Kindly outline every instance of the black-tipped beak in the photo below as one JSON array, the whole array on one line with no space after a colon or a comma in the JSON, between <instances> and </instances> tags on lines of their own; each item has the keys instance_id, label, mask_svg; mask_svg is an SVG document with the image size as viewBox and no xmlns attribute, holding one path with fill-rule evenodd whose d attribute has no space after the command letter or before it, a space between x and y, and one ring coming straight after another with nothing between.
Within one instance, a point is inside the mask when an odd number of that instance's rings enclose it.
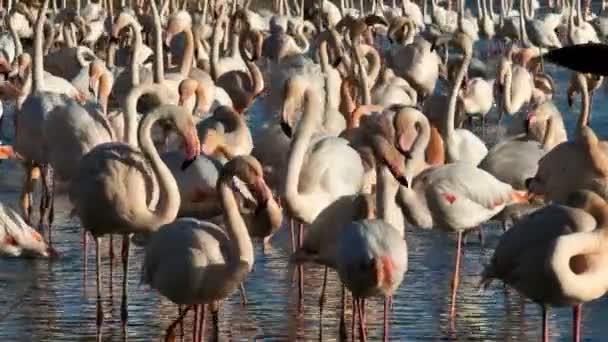
<instances>
[{"instance_id":1,"label":"black-tipped beak","mask_svg":"<svg viewBox=\"0 0 608 342\"><path fill-rule=\"evenodd\" d=\"M409 183L405 177L404 175L401 175L397 177L397 181L403 186L405 187L409 187Z\"/></svg>"},{"instance_id":2,"label":"black-tipped beak","mask_svg":"<svg viewBox=\"0 0 608 342\"><path fill-rule=\"evenodd\" d=\"M531 178L527 178L525 181L525 187L529 192L530 190L531 184L534 178L533 177Z\"/></svg>"},{"instance_id":3,"label":"black-tipped beak","mask_svg":"<svg viewBox=\"0 0 608 342\"><path fill-rule=\"evenodd\" d=\"M524 127L526 135L527 134L529 134L530 128L530 119L526 119L524 123Z\"/></svg>"},{"instance_id":4,"label":"black-tipped beak","mask_svg":"<svg viewBox=\"0 0 608 342\"><path fill-rule=\"evenodd\" d=\"M571 108L572 108L574 100L573 97L574 96L568 95L567 98L568 107Z\"/></svg>"},{"instance_id":5,"label":"black-tipped beak","mask_svg":"<svg viewBox=\"0 0 608 342\"><path fill-rule=\"evenodd\" d=\"M110 43L115 44L119 44L119 40L118 37L111 36L109 40Z\"/></svg>"},{"instance_id":6,"label":"black-tipped beak","mask_svg":"<svg viewBox=\"0 0 608 342\"><path fill-rule=\"evenodd\" d=\"M187 169L196 159L196 157L195 157L191 159L185 159L181 166L181 170L183 171Z\"/></svg>"},{"instance_id":7,"label":"black-tipped beak","mask_svg":"<svg viewBox=\"0 0 608 342\"><path fill-rule=\"evenodd\" d=\"M291 127L287 122L281 121L281 128L283 132L284 132L287 137L291 138L293 134L292 128Z\"/></svg>"},{"instance_id":8,"label":"black-tipped beak","mask_svg":"<svg viewBox=\"0 0 608 342\"><path fill-rule=\"evenodd\" d=\"M89 85L88 90L92 95L93 93L94 95L95 91L93 87Z\"/></svg>"},{"instance_id":9,"label":"black-tipped beak","mask_svg":"<svg viewBox=\"0 0 608 342\"><path fill-rule=\"evenodd\" d=\"M343 59L342 56L338 56L334 62L332 66L335 68L337 68L341 63Z\"/></svg>"}]
</instances>

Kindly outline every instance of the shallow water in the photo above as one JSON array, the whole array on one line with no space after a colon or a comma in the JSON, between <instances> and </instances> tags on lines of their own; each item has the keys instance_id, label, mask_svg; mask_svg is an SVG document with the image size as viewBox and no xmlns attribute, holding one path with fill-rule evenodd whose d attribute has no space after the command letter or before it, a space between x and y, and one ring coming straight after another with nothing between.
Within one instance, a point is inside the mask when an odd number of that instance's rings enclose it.
<instances>
[{"instance_id":1,"label":"shallow water","mask_svg":"<svg viewBox=\"0 0 608 342\"><path fill-rule=\"evenodd\" d=\"M455 254L455 237L439 231L408 230L407 235L409 258L409 270L395 297L390 330L391 339L397 341L527 341L540 339L541 324L539 307L523 299L513 291L505 291L499 283L482 293L476 288L483 266L489 261L501 231L494 223L485 226L486 246L482 249L475 236L470 236L464 250L464 261L457 301L457 317L453 323L448 317L450 284ZM55 245L62 256L55 261L0 259L0 341L87 341L95 339L95 267L93 250L84 264L80 227L77 219L69 218L70 205L64 195L57 200L54 236ZM223 303L220 313L220 339L239 341L338 340L340 291L336 274L330 271L327 300L321 320L318 303L323 273L322 268L312 265L305 266L305 291L303 312L298 312L296 284L292 266L288 264L289 247L287 230L283 229L272 241L273 249L265 251L257 245L255 269L246 280L249 303L243 307L237 291ZM114 239L114 259L110 261L108 237L102 241L102 269L105 319L103 341L156 341L164 338L164 330L177 315L176 306L138 283L142 257L141 248L132 247L129 271L129 319L128 331L125 337L120 329L121 267L119 238ZM602 341L608 333L605 321L608 311L608 302L604 299L584 306L583 331L585 340ZM0 166L0 198L4 201L16 202L21 172L18 165L4 161ZM557 82L556 103L562 112L571 132L579 108L567 109L565 93L569 73L551 66L546 66ZM550 333L553 341L571 340L571 323L570 308L551 310ZM602 88L594 98L592 126L600 136L607 137L608 120L603 109L608 104ZM367 310L370 341L380 339L382 335L382 300L376 299L368 302ZM494 114L485 132L486 140L495 140L497 131ZM190 341L189 324L185 324L185 339ZM346 316L348 326L350 319L350 302ZM211 333L208 323L207 337Z\"/></svg>"}]
</instances>

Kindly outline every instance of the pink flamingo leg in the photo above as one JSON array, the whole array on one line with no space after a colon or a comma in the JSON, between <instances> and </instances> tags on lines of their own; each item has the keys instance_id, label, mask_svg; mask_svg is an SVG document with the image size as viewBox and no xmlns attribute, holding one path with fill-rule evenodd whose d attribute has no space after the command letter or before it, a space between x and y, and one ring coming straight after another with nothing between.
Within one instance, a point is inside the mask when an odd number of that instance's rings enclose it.
<instances>
[{"instance_id":1,"label":"pink flamingo leg","mask_svg":"<svg viewBox=\"0 0 608 342\"><path fill-rule=\"evenodd\" d=\"M96 317L97 335L101 337L101 328L103 321L103 312L101 296L101 271L100 273L101 256L99 244L99 237L95 237L94 242L95 240L96 258L96 280L97 300L96 305L97 313Z\"/></svg>"},{"instance_id":2,"label":"pink flamingo leg","mask_svg":"<svg viewBox=\"0 0 608 342\"><path fill-rule=\"evenodd\" d=\"M195 305L194 309L194 313L192 331L192 341L195 342L197 341L198 333L199 315L200 305Z\"/></svg>"},{"instance_id":3,"label":"pink flamingo leg","mask_svg":"<svg viewBox=\"0 0 608 342\"><path fill-rule=\"evenodd\" d=\"M123 267L123 288L121 306L121 324L124 329L127 325L128 317L128 295L127 297L128 289L128 267L129 255L130 239L128 234L123 235L122 257Z\"/></svg>"},{"instance_id":4,"label":"pink flamingo leg","mask_svg":"<svg viewBox=\"0 0 608 342\"><path fill-rule=\"evenodd\" d=\"M355 341L356 339L356 329L355 329L357 321L357 315L358 309L357 311L358 304L358 300L353 294L352 299L352 308L351 329L351 335L352 339L350 340Z\"/></svg>"},{"instance_id":5,"label":"pink flamingo leg","mask_svg":"<svg viewBox=\"0 0 608 342\"><path fill-rule=\"evenodd\" d=\"M388 342L389 338L389 311L391 310L392 302L392 296L387 296L386 298L385 296L384 307L384 324L383 341Z\"/></svg>"},{"instance_id":6,"label":"pink flamingo leg","mask_svg":"<svg viewBox=\"0 0 608 342\"><path fill-rule=\"evenodd\" d=\"M359 317L359 327L360 341L365 342L367 341L366 334L366 329L365 324L366 326L365 317L365 299L362 298L357 301L359 302L357 306L357 313Z\"/></svg>"},{"instance_id":7,"label":"pink flamingo leg","mask_svg":"<svg viewBox=\"0 0 608 342\"><path fill-rule=\"evenodd\" d=\"M201 304L201 317L199 325L199 337L198 341L200 342L204 342L205 330L205 326L206 318L205 320L206 314L206 309L207 305L203 304L202 306Z\"/></svg>"},{"instance_id":8,"label":"pink flamingo leg","mask_svg":"<svg viewBox=\"0 0 608 342\"><path fill-rule=\"evenodd\" d=\"M299 276L298 283L299 307L300 310L302 310L303 304L303 290L304 274L303 265L299 264L301 265L298 265L298 272ZM299 246L301 249L303 246L303 225L304 224L300 223L298 228L298 232Z\"/></svg>"},{"instance_id":9,"label":"pink flamingo leg","mask_svg":"<svg viewBox=\"0 0 608 342\"><path fill-rule=\"evenodd\" d=\"M548 309L547 307L543 305L542 310L542 317L543 322L542 324L543 328L542 339L543 337L543 342L549 342L549 334L548 315Z\"/></svg>"},{"instance_id":10,"label":"pink flamingo leg","mask_svg":"<svg viewBox=\"0 0 608 342\"><path fill-rule=\"evenodd\" d=\"M574 320L573 333L573 341L576 342L580 342L581 340L581 332L582 310L582 304L577 304L579 305L574 306L573 311Z\"/></svg>"},{"instance_id":11,"label":"pink flamingo leg","mask_svg":"<svg viewBox=\"0 0 608 342\"><path fill-rule=\"evenodd\" d=\"M450 317L453 318L455 317L455 309L457 289L459 284L459 274L461 254L462 242L462 232L458 232L457 245L457 249L455 269L453 278L452 283L451 306L450 313Z\"/></svg>"},{"instance_id":12,"label":"pink flamingo leg","mask_svg":"<svg viewBox=\"0 0 608 342\"><path fill-rule=\"evenodd\" d=\"M181 313L177 319L170 324L166 331L165 342L173 342L175 339L175 335L174 337L173 331L178 324L183 321L183 320L185 316L189 311L193 307L191 306L187 306Z\"/></svg>"}]
</instances>

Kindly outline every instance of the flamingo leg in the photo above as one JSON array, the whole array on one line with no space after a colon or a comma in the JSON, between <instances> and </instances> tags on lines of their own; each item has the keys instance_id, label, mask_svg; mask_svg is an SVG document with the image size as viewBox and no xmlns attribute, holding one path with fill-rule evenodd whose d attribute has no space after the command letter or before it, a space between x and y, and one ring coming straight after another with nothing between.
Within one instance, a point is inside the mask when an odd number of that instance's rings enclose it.
<instances>
[{"instance_id":1,"label":"flamingo leg","mask_svg":"<svg viewBox=\"0 0 608 342\"><path fill-rule=\"evenodd\" d=\"M128 319L128 309L127 311L128 303L127 304L128 298L127 294L128 290L128 270L129 252L130 242L129 235L125 234L123 237L122 253L123 271L122 297L121 306L121 324L123 328L126 328L127 323Z\"/></svg>"},{"instance_id":2,"label":"flamingo leg","mask_svg":"<svg viewBox=\"0 0 608 342\"><path fill-rule=\"evenodd\" d=\"M249 303L248 302L246 290L243 283L241 282L239 286L239 290L241 299L241 304L245 306Z\"/></svg>"},{"instance_id":3,"label":"flamingo leg","mask_svg":"<svg viewBox=\"0 0 608 342\"><path fill-rule=\"evenodd\" d=\"M542 307L543 313L543 342L549 342L549 308L543 305L543 309Z\"/></svg>"},{"instance_id":4,"label":"flamingo leg","mask_svg":"<svg viewBox=\"0 0 608 342\"><path fill-rule=\"evenodd\" d=\"M40 202L40 214L39 223L42 234L47 233L49 245L52 246L52 240L50 223L53 215L51 213L53 210L53 188L54 190L53 181L53 171L51 166L47 164L43 168L42 183L43 181L43 195Z\"/></svg>"},{"instance_id":5,"label":"flamingo leg","mask_svg":"<svg viewBox=\"0 0 608 342\"><path fill-rule=\"evenodd\" d=\"M214 335L212 341L219 341L219 305L215 304L212 310L212 318L214 331Z\"/></svg>"},{"instance_id":6,"label":"flamingo leg","mask_svg":"<svg viewBox=\"0 0 608 342\"><path fill-rule=\"evenodd\" d=\"M358 300L353 294L352 299L352 308L351 329L351 340L354 342L356 339L356 329L355 329L357 322L358 304Z\"/></svg>"},{"instance_id":7,"label":"flamingo leg","mask_svg":"<svg viewBox=\"0 0 608 342\"><path fill-rule=\"evenodd\" d=\"M579 304L574 306L573 311L574 324L573 329L573 341L576 342L580 342L581 340L581 332L582 310L582 304Z\"/></svg>"},{"instance_id":8,"label":"flamingo leg","mask_svg":"<svg viewBox=\"0 0 608 342\"><path fill-rule=\"evenodd\" d=\"M389 338L389 311L391 310L392 302L392 296L386 296L384 302L384 325L383 340L384 342L388 342Z\"/></svg>"},{"instance_id":9,"label":"flamingo leg","mask_svg":"<svg viewBox=\"0 0 608 342\"><path fill-rule=\"evenodd\" d=\"M294 229L295 224L293 219L291 219L289 225L291 241L292 251L293 254L296 250L296 246L295 231L295 227Z\"/></svg>"},{"instance_id":10,"label":"flamingo leg","mask_svg":"<svg viewBox=\"0 0 608 342\"><path fill-rule=\"evenodd\" d=\"M203 342L204 340L205 333L206 313L206 306L207 305L204 304L200 305L200 316L198 334L198 340L196 341Z\"/></svg>"},{"instance_id":11,"label":"flamingo leg","mask_svg":"<svg viewBox=\"0 0 608 342\"><path fill-rule=\"evenodd\" d=\"M103 321L103 312L101 296L101 274L100 270L101 262L101 256L99 242L99 236L94 238L95 243L96 255L96 288L97 292L96 311L96 315L97 335L100 336L101 334L101 328Z\"/></svg>"},{"instance_id":12,"label":"flamingo leg","mask_svg":"<svg viewBox=\"0 0 608 342\"><path fill-rule=\"evenodd\" d=\"M322 285L321 292L319 300L320 311L322 312L324 303L325 303L325 295L326 287L328 272L328 268L326 265L324 268L324 276Z\"/></svg>"},{"instance_id":13,"label":"flamingo leg","mask_svg":"<svg viewBox=\"0 0 608 342\"><path fill-rule=\"evenodd\" d=\"M20 197L22 209L22 214L25 222L29 225L31 225L32 205L32 195L34 183L34 167L31 162L24 163L25 171L23 185L21 195Z\"/></svg>"},{"instance_id":14,"label":"flamingo leg","mask_svg":"<svg viewBox=\"0 0 608 342\"><path fill-rule=\"evenodd\" d=\"M193 342L197 342L198 332L199 317L200 305L195 305L194 308L194 316L192 322L193 322L192 331L192 340Z\"/></svg>"},{"instance_id":15,"label":"flamingo leg","mask_svg":"<svg viewBox=\"0 0 608 342\"><path fill-rule=\"evenodd\" d=\"M484 243L485 241L483 227L481 226L479 226L478 234L480 245L480 246L483 250L485 243Z\"/></svg>"},{"instance_id":16,"label":"flamingo leg","mask_svg":"<svg viewBox=\"0 0 608 342\"><path fill-rule=\"evenodd\" d=\"M366 335L365 322L365 313L364 315L365 307L365 299L361 297L358 301L357 309L357 313L359 320L359 329L360 341L365 342L367 341Z\"/></svg>"},{"instance_id":17,"label":"flamingo leg","mask_svg":"<svg viewBox=\"0 0 608 342\"><path fill-rule=\"evenodd\" d=\"M113 292L113 261L114 255L113 238L113 234L109 234L109 275L110 279L109 286L110 289L109 294L110 294L110 298L112 298Z\"/></svg>"},{"instance_id":18,"label":"flamingo leg","mask_svg":"<svg viewBox=\"0 0 608 342\"><path fill-rule=\"evenodd\" d=\"M171 342L175 340L174 336L173 331L177 325L178 324L183 321L183 320L185 316L192 307L193 306L187 306L181 313L177 319L170 324L166 331L165 342Z\"/></svg>"},{"instance_id":19,"label":"flamingo leg","mask_svg":"<svg viewBox=\"0 0 608 342\"><path fill-rule=\"evenodd\" d=\"M303 265L301 264L299 265L298 266L298 273L299 277L298 282L299 305L299 307L300 311L301 310L303 305L303 297L304 293L303 292L304 272ZM303 223L299 223L298 230L298 244L301 249L303 246Z\"/></svg>"},{"instance_id":20,"label":"flamingo leg","mask_svg":"<svg viewBox=\"0 0 608 342\"><path fill-rule=\"evenodd\" d=\"M88 249L87 247L88 243L88 239L87 232L84 228L82 231L83 249L84 249L83 264L83 287L87 286L85 285L87 280L88 256Z\"/></svg>"},{"instance_id":21,"label":"flamingo leg","mask_svg":"<svg viewBox=\"0 0 608 342\"><path fill-rule=\"evenodd\" d=\"M180 335L183 339L184 332L184 329L183 320L179 322L180 330ZM178 317L181 316L182 309L182 305L178 305L177 307L178 311Z\"/></svg>"},{"instance_id":22,"label":"flamingo leg","mask_svg":"<svg viewBox=\"0 0 608 342\"><path fill-rule=\"evenodd\" d=\"M457 289L459 284L459 274L461 254L462 242L462 234L464 234L460 231L458 231L457 246L456 260L454 274L452 282L451 304L450 315L451 319L455 317L455 309Z\"/></svg>"},{"instance_id":23,"label":"flamingo leg","mask_svg":"<svg viewBox=\"0 0 608 342\"><path fill-rule=\"evenodd\" d=\"M341 313L340 318L339 329L340 341L346 341L347 339L347 333L345 323L346 300L346 293L345 286L341 284Z\"/></svg>"}]
</instances>

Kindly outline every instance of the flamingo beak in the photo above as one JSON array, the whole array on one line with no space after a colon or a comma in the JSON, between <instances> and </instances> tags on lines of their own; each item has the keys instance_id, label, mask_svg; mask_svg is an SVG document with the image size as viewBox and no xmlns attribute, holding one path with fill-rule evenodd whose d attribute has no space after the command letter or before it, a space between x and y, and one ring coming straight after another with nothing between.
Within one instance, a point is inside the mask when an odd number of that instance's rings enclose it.
<instances>
[{"instance_id":1,"label":"flamingo beak","mask_svg":"<svg viewBox=\"0 0 608 342\"><path fill-rule=\"evenodd\" d=\"M49 257L53 258L57 258L59 257L59 253L52 247L48 246L46 251Z\"/></svg>"},{"instance_id":2,"label":"flamingo beak","mask_svg":"<svg viewBox=\"0 0 608 342\"><path fill-rule=\"evenodd\" d=\"M285 103L281 114L281 120L280 125L283 132L290 138L293 136L293 130L290 121L291 114L292 112L290 109L291 106L290 103Z\"/></svg>"},{"instance_id":3,"label":"flamingo beak","mask_svg":"<svg viewBox=\"0 0 608 342\"><path fill-rule=\"evenodd\" d=\"M186 148L186 160L182 164L181 169L184 170L190 166L196 159L200 153L200 143L196 129L193 125L185 134L184 137Z\"/></svg>"},{"instance_id":4,"label":"flamingo beak","mask_svg":"<svg viewBox=\"0 0 608 342\"><path fill-rule=\"evenodd\" d=\"M398 141L398 149L406 158L411 159L411 154L410 152L413 145L415 141L417 136L417 131L408 129L407 131L401 134L400 135Z\"/></svg>"},{"instance_id":5,"label":"flamingo beak","mask_svg":"<svg viewBox=\"0 0 608 342\"><path fill-rule=\"evenodd\" d=\"M269 199L269 194L270 192L262 176L260 176L255 182L255 189L254 194L255 194L258 205L255 211L256 214L265 209L268 203Z\"/></svg>"},{"instance_id":6,"label":"flamingo beak","mask_svg":"<svg viewBox=\"0 0 608 342\"><path fill-rule=\"evenodd\" d=\"M167 32L164 43L166 49L170 48L170 45L173 38L173 33L169 32Z\"/></svg>"},{"instance_id":7,"label":"flamingo beak","mask_svg":"<svg viewBox=\"0 0 608 342\"><path fill-rule=\"evenodd\" d=\"M89 86L88 91L89 89L90 94L95 94L95 87L97 83L98 77L96 76L91 76L89 80Z\"/></svg>"},{"instance_id":8,"label":"flamingo beak","mask_svg":"<svg viewBox=\"0 0 608 342\"><path fill-rule=\"evenodd\" d=\"M535 112L531 111L527 116L527 118L525 122L525 128L526 134L528 134L531 126L533 124L537 121L537 117Z\"/></svg>"}]
</instances>

